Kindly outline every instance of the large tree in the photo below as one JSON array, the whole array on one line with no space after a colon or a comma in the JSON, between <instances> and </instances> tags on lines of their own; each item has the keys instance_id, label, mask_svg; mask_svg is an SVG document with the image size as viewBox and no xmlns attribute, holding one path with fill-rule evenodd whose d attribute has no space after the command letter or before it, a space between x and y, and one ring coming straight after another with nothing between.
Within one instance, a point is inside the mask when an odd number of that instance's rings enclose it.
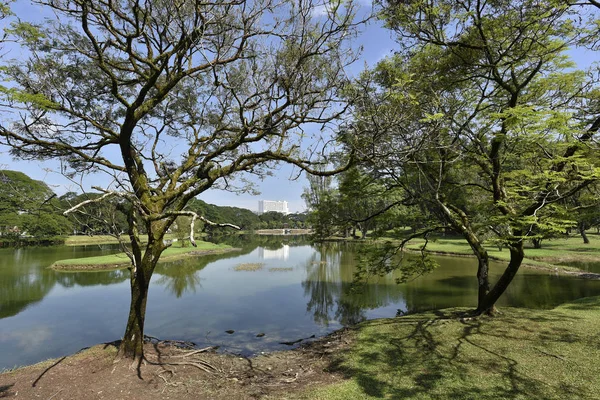
<instances>
[{"instance_id":1,"label":"large tree","mask_svg":"<svg viewBox=\"0 0 600 400\"><path fill-rule=\"evenodd\" d=\"M381 62L375 71L365 76L360 92L369 93L356 122L358 129L354 145L375 174L396 185L402 186L409 197L424 205L437 222L428 228L449 227L465 237L479 261L477 274L479 289L477 313L490 312L517 272L524 257L524 242L541 230L561 228L564 222L547 212L552 205L562 202L599 178L594 155L597 146L590 140L600 127L593 83L566 58L565 51L578 40L571 18L569 5L560 1L436 1L425 0L407 2L383 1L382 15L388 25L399 37L399 50L395 55ZM498 281L491 287L488 276L489 257L483 241L491 234L510 251L510 261Z\"/></svg>"},{"instance_id":2,"label":"large tree","mask_svg":"<svg viewBox=\"0 0 600 400\"><path fill-rule=\"evenodd\" d=\"M162 237L179 215L208 220L184 208L191 199L212 187L244 189L231 180L237 172L261 174L271 163L283 160L310 170L310 163L302 154L303 127L327 132L348 107L339 94L346 86L344 68L355 56L346 42L356 28L353 3L276 0L170 1L44 0L36 2L56 16L39 30L41 34L22 43L28 57L5 66L3 78L11 82L0 134L17 158L61 160L63 173L73 176L104 173L113 178L109 184L96 188L105 194L100 198L119 197L131 203L128 220L131 296L130 312L119 355L140 360L143 356L144 319L150 279L161 254L167 246ZM141 243L138 233L142 228L148 235L148 243Z\"/></svg>"}]
</instances>

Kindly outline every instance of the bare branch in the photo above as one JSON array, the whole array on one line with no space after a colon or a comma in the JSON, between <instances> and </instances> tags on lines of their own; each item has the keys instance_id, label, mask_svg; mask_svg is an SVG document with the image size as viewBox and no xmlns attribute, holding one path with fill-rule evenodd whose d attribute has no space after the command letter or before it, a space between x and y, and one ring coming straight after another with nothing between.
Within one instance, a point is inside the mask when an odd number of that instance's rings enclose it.
<instances>
[{"instance_id":1,"label":"bare branch","mask_svg":"<svg viewBox=\"0 0 600 400\"><path fill-rule=\"evenodd\" d=\"M194 228L196 219L199 219L208 225L212 226L221 227L227 227L232 228L238 230L242 229L238 226L233 224L227 223L215 223L209 220L204 217L199 215L195 212L185 210L187 211L169 212L154 218L156 219L162 219L171 217L184 216L189 216L192 218L190 224L190 234L189 238L191 243L194 247L198 247L195 240Z\"/></svg>"}]
</instances>

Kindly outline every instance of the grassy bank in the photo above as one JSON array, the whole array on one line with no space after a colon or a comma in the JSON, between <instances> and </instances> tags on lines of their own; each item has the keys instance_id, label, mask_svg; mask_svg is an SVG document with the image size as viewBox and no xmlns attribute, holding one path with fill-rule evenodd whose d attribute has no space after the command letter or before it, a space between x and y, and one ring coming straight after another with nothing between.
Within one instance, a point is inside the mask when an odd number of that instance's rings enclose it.
<instances>
[{"instance_id":1,"label":"grassy bank","mask_svg":"<svg viewBox=\"0 0 600 400\"><path fill-rule=\"evenodd\" d=\"M224 400L256 398L271 399L341 400L352 399L524 399L600 399L600 318L600 297L591 297L561 305L553 310L503 309L503 314L493 318L462 319L462 309L449 309L363 323L353 329L340 331L298 350L278 352L249 359L228 354L186 350L147 343L145 351L149 362L132 369L130 362L113 362L117 349L113 344L99 345L74 355L0 373L0 397L77 399L94 397L101 393L103 398L190 399L206 398ZM205 372L194 365L199 362L212 366L211 372Z\"/></svg>"},{"instance_id":2,"label":"grassy bank","mask_svg":"<svg viewBox=\"0 0 600 400\"><path fill-rule=\"evenodd\" d=\"M119 253L110 255L60 260L55 262L50 268L64 270L82 270L99 269L120 268L127 267L130 263L129 259L125 253ZM237 250L228 245L205 242L197 242L197 247L169 247L162 253L160 261L171 261L186 257L227 252Z\"/></svg>"},{"instance_id":3,"label":"grassy bank","mask_svg":"<svg viewBox=\"0 0 600 400\"><path fill-rule=\"evenodd\" d=\"M571 271L579 271L579 269L565 264L572 263L600 262L600 235L589 235L590 244L583 244L581 237L577 236L543 241L541 249L536 249L528 242L525 247L525 254L524 265ZM443 254L467 256L473 256L472 251L466 240L459 238L438 238L429 241L427 248L431 252ZM499 250L497 246L486 244L486 248L490 257L497 260L508 261L510 257L508 249ZM424 243L423 239L415 239L406 246L411 250L419 250Z\"/></svg>"},{"instance_id":4,"label":"grassy bank","mask_svg":"<svg viewBox=\"0 0 600 400\"><path fill-rule=\"evenodd\" d=\"M92 236L84 235L69 235L65 240L64 244L68 246L92 245L101 244L118 244L119 242L115 237L108 235L96 235ZM165 240L170 240L176 237L172 234L165 234ZM122 235L121 238L125 243L129 243L129 237L126 235ZM140 239L143 243L147 242L147 235L140 235Z\"/></svg>"},{"instance_id":5,"label":"grassy bank","mask_svg":"<svg viewBox=\"0 0 600 400\"><path fill-rule=\"evenodd\" d=\"M363 324L354 334L354 343L350 351L336 354L331 363L330 370L344 373L348 379L340 383L303 393L297 398L330 400L383 398L398 399L600 399L600 323L600 296L565 304L552 310L503 309L503 314L494 318L484 317L472 320L457 319L457 310L445 310L391 319L374 320Z\"/></svg>"}]
</instances>

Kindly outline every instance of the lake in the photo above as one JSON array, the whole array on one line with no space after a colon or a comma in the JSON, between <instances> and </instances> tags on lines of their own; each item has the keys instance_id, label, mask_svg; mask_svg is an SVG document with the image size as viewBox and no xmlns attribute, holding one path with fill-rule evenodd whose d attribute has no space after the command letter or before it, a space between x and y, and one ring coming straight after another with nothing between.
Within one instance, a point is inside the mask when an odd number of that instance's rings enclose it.
<instances>
[{"instance_id":1,"label":"lake","mask_svg":"<svg viewBox=\"0 0 600 400\"><path fill-rule=\"evenodd\" d=\"M192 341L200 346L217 345L224 351L245 355L288 348L283 342L324 335L343 326L374 318L395 316L398 311L412 311L459 306L475 307L476 301L476 261L471 258L438 257L441 266L432 273L397 286L392 275L370 281L358 291L349 291L356 263L353 245L344 243L308 244L302 237L238 237L229 239L242 252L208 256L159 265L152 279L146 318L146 334L159 338ZM46 359L70 354L84 347L119 339L124 332L129 306L129 270L67 273L50 270L48 266L60 259L108 254L117 251L116 246L95 246L0 249L0 369L29 364ZM537 308L550 308L563 302L586 296L600 295L600 282L523 268L498 305ZM247 263L262 263L262 269L255 271L236 271L235 266ZM492 277L496 277L505 265L493 263L491 267Z\"/></svg>"}]
</instances>

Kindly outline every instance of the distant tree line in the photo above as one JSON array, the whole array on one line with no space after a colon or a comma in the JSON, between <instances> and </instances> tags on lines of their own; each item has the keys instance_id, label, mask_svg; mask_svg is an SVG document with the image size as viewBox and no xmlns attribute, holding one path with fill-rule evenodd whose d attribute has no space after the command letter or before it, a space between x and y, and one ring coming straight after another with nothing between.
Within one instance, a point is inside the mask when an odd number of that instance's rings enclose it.
<instances>
[{"instance_id":1,"label":"distant tree line","mask_svg":"<svg viewBox=\"0 0 600 400\"><path fill-rule=\"evenodd\" d=\"M21 243L58 242L62 241L61 237L74 234L85 235L119 234L127 231L127 203L118 198L111 198L99 202L91 201L66 217L63 213L75 205L100 198L101 193L81 193L69 192L59 196L44 182L35 180L20 171L2 170L0 174L0 242L4 244ZM306 216L302 214L293 214L285 215L275 212L270 212L258 215L247 209L235 207L223 207L207 203L198 199L192 199L187 208L205 216L216 223L235 221L243 230L289 228L296 229L306 228ZM189 223L182 220L172 228L189 230ZM202 224L197 224L197 232L206 228Z\"/></svg>"}]
</instances>

